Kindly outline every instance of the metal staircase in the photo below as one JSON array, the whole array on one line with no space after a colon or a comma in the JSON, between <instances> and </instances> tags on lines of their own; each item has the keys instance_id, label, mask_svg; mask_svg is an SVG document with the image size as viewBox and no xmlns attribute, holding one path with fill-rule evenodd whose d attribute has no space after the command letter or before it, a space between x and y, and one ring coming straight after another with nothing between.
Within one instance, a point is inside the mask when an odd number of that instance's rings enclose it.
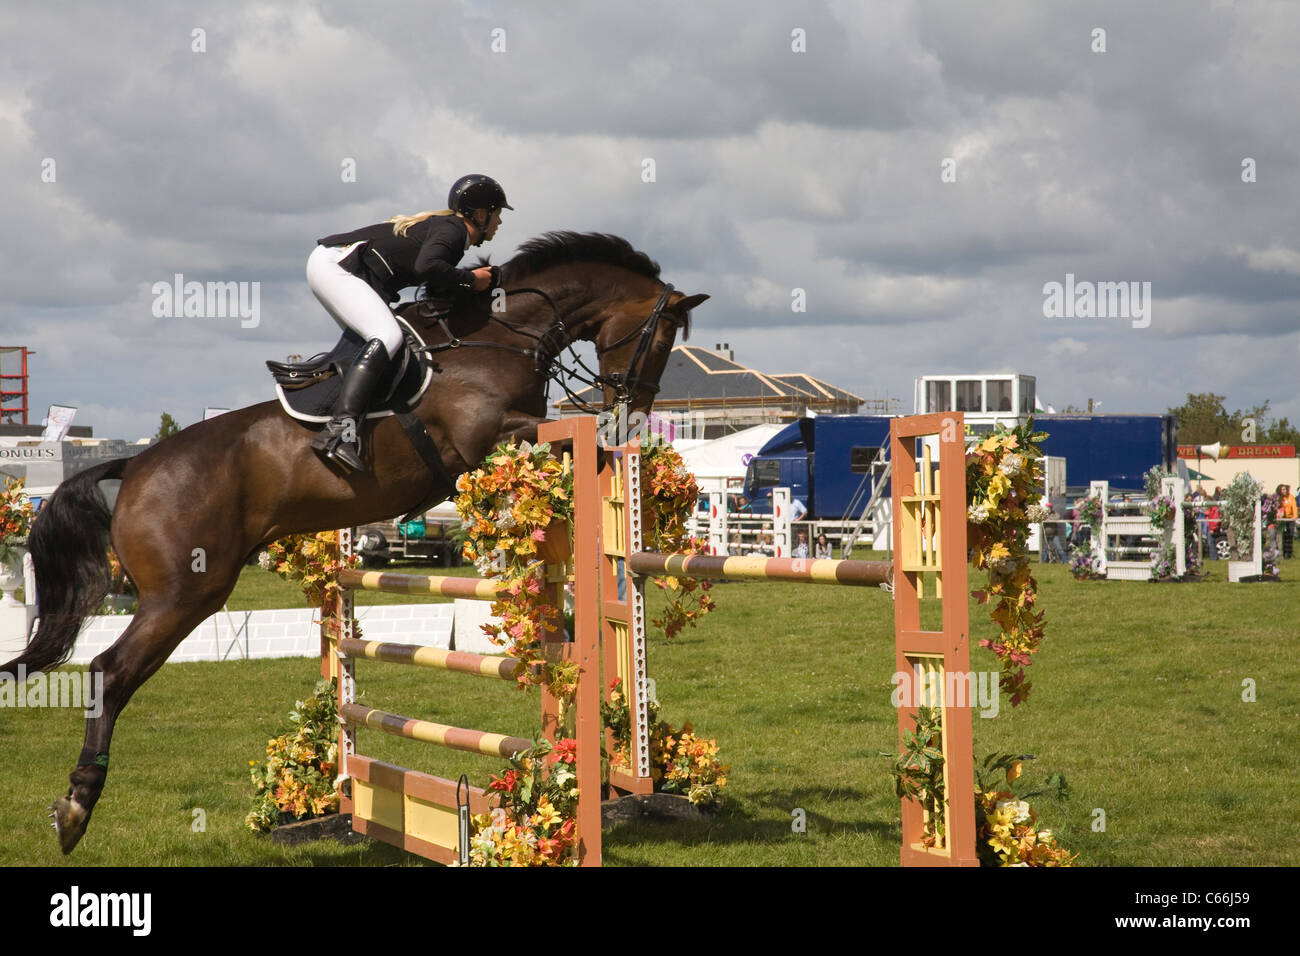
<instances>
[{"instance_id":1,"label":"metal staircase","mask_svg":"<svg viewBox=\"0 0 1300 956\"><path fill-rule=\"evenodd\" d=\"M868 523L872 524L872 544L875 540L875 525L873 517L876 507L883 495L892 470L892 464L887 455L889 445L885 444L878 451L846 511L846 515L852 515L863 497L869 481L874 478L873 490L856 521L842 541L843 555L846 559L851 556L852 550Z\"/></svg>"}]
</instances>

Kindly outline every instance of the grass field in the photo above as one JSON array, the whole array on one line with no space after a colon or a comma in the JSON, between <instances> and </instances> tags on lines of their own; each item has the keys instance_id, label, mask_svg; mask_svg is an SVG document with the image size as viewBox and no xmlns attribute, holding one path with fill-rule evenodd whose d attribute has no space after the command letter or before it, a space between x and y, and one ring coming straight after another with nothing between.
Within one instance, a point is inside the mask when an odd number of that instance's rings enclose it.
<instances>
[{"instance_id":1,"label":"grass field","mask_svg":"<svg viewBox=\"0 0 1300 956\"><path fill-rule=\"evenodd\" d=\"M1012 749L1038 758L1026 764L1031 779L1061 771L1073 790L1069 802L1035 801L1040 818L1088 866L1293 865L1300 861L1300 762L1292 736L1299 720L1300 560L1284 562L1281 584L1227 585L1225 562L1209 562L1210 581L1192 585L1073 581L1060 564L1037 569L1049 632L1030 672L1034 687L1029 704L975 722L976 754ZM728 807L707 822L629 825L605 834L605 864L640 866L753 865L897 865L899 813L881 752L894 748L892 603L881 591L773 583L727 583L715 587L719 610L672 642L651 641L650 668L666 718L718 739L729 770ZM47 824L45 806L62 793L81 743L83 721L77 710L0 710L0 866L419 865L423 862L384 845L278 848L243 825L251 794L248 771L295 701L311 691L319 663L301 660L166 665L136 696L119 722L108 785L83 843L65 860ZM531 736L537 727L538 699L490 682L416 669L362 663L359 682L365 703L448 723ZM481 786L502 761L434 749L363 730L363 752L450 776L466 770ZM300 606L295 587L250 567L230 603L231 609ZM982 608L971 604L973 643L994 631ZM995 668L991 653L976 649L971 664L976 671ZM792 812L806 811L807 833L792 833ZM367 594L366 599L407 603L408 597ZM1253 682L1255 702L1242 700L1245 681Z\"/></svg>"}]
</instances>

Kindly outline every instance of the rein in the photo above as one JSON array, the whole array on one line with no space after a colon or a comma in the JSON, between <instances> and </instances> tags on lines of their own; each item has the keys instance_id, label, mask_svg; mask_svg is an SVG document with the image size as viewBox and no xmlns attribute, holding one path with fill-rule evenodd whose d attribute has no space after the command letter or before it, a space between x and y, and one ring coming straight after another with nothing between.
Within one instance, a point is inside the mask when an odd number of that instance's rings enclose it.
<instances>
[{"instance_id":1,"label":"rein","mask_svg":"<svg viewBox=\"0 0 1300 956\"><path fill-rule=\"evenodd\" d=\"M550 382L557 382L572 402L584 412L591 413L602 411L581 399L571 389L567 380L572 379L588 387L600 389L607 386L615 390L615 404L626 403L637 389L658 393L659 385L641 382L639 366L644 363L668 301L675 290L671 283L666 285L649 316L641 323L609 346L596 349L598 357L624 344L639 334L640 340L626 372L606 375L589 368L574 349L560 310L550 296L542 290L529 287L507 290L504 295L531 294L541 297L554 315L553 324L540 333L489 314L489 320L516 334L532 339L538 343L534 349L487 341L461 339L451 331L446 314L435 315L436 322L448 339L446 343L424 346L416 351L430 355L463 347L497 348L532 359L535 371L543 373L548 400ZM570 354L570 366L559 360L566 346Z\"/></svg>"}]
</instances>

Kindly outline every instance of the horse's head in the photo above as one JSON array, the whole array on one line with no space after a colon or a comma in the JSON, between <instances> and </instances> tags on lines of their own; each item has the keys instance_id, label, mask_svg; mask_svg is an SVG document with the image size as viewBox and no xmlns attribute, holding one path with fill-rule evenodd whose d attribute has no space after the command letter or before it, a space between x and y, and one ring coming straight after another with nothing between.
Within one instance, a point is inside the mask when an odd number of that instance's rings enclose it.
<instances>
[{"instance_id":1,"label":"horse's head","mask_svg":"<svg viewBox=\"0 0 1300 956\"><path fill-rule=\"evenodd\" d=\"M689 337L691 310L709 298L707 294L686 295L671 286L655 280L650 290L643 281L628 289L628 295L606 307L595 339L605 407L626 401L632 411L648 412L659 389L659 383L680 328L685 339Z\"/></svg>"},{"instance_id":2,"label":"horse's head","mask_svg":"<svg viewBox=\"0 0 1300 956\"><path fill-rule=\"evenodd\" d=\"M660 266L625 240L612 235L551 232L522 244L519 253L501 267L500 281L507 294L521 296L526 312L511 311L511 321L521 313L534 328L560 329L563 342L547 339L547 347L557 351L572 340L581 339L595 343L599 364L597 385L602 389L606 408L625 400L634 411L649 411L679 328L689 335L690 311L709 297L703 294L687 296L659 280Z\"/></svg>"}]
</instances>

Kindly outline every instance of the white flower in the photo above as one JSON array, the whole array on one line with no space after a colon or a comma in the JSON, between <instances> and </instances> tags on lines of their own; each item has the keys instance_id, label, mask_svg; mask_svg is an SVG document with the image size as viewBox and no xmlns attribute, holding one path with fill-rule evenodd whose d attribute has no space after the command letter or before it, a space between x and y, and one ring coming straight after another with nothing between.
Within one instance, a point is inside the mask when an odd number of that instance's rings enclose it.
<instances>
[{"instance_id":1,"label":"white flower","mask_svg":"<svg viewBox=\"0 0 1300 956\"><path fill-rule=\"evenodd\" d=\"M496 528L500 530L506 530L514 528L516 524L515 518L509 508L502 508L497 514L495 521Z\"/></svg>"},{"instance_id":2,"label":"white flower","mask_svg":"<svg viewBox=\"0 0 1300 956\"><path fill-rule=\"evenodd\" d=\"M1003 800L997 802L995 808L998 812L1006 808L1010 808L1012 812L1012 821L1015 823L1021 823L1026 822L1029 818L1029 806L1027 802L1022 800Z\"/></svg>"},{"instance_id":3,"label":"white flower","mask_svg":"<svg viewBox=\"0 0 1300 956\"><path fill-rule=\"evenodd\" d=\"M262 551L258 557L258 566L265 570L274 570L275 563L269 551Z\"/></svg>"},{"instance_id":4,"label":"white flower","mask_svg":"<svg viewBox=\"0 0 1300 956\"><path fill-rule=\"evenodd\" d=\"M999 471L1004 475L1008 477L1014 477L1020 473L1023 467L1023 460L1021 456L1016 454L1008 454L1002 461L999 466Z\"/></svg>"},{"instance_id":5,"label":"white flower","mask_svg":"<svg viewBox=\"0 0 1300 956\"><path fill-rule=\"evenodd\" d=\"M982 505L973 505L968 508L968 519L971 523L980 524L984 523L989 517L989 512L987 506Z\"/></svg>"},{"instance_id":6,"label":"white flower","mask_svg":"<svg viewBox=\"0 0 1300 956\"><path fill-rule=\"evenodd\" d=\"M1050 511L1038 504L1032 504L1026 510L1026 517L1029 523L1038 523L1043 522L1049 519L1051 515Z\"/></svg>"}]
</instances>

